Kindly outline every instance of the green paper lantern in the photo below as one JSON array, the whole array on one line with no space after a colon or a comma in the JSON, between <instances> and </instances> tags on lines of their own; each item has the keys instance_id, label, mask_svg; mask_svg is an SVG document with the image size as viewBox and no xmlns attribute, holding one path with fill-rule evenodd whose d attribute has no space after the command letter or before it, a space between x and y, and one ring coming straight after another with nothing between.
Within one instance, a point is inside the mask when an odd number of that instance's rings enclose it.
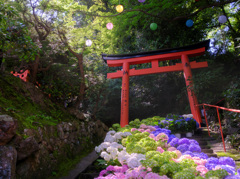
<instances>
[{"instance_id":1,"label":"green paper lantern","mask_svg":"<svg viewBox=\"0 0 240 179\"><path fill-rule=\"evenodd\" d=\"M155 23L151 23L150 26L151 31L152 30L156 30L157 28L157 24Z\"/></svg>"}]
</instances>

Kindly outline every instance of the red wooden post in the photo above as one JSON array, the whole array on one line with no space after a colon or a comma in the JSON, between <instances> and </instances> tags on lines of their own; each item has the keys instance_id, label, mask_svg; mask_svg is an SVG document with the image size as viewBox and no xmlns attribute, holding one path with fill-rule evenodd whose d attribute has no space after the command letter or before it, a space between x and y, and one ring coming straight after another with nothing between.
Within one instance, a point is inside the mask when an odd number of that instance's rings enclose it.
<instances>
[{"instance_id":1,"label":"red wooden post","mask_svg":"<svg viewBox=\"0 0 240 179\"><path fill-rule=\"evenodd\" d=\"M199 107L197 106L198 104L197 99L192 88L193 88L192 74L191 69L191 68L188 57L186 54L182 54L181 58L182 62L183 69L185 81L186 83L188 95L191 111L195 120L200 124L201 122L201 117Z\"/></svg>"},{"instance_id":2,"label":"red wooden post","mask_svg":"<svg viewBox=\"0 0 240 179\"><path fill-rule=\"evenodd\" d=\"M217 113L220 127L222 140L224 149L224 152L226 152L225 144L224 140L224 136L223 135L221 123L220 119L219 110L220 109L216 108L217 109Z\"/></svg>"},{"instance_id":3,"label":"red wooden post","mask_svg":"<svg viewBox=\"0 0 240 179\"><path fill-rule=\"evenodd\" d=\"M208 131L209 137L210 135L209 127L207 119L206 114L205 106L203 104L204 114L205 120L207 125Z\"/></svg>"},{"instance_id":4,"label":"red wooden post","mask_svg":"<svg viewBox=\"0 0 240 179\"><path fill-rule=\"evenodd\" d=\"M129 119L129 64L130 63L127 62L123 63L123 69L122 84L121 101L121 118L120 123L121 127L125 127L123 126L128 125Z\"/></svg>"}]
</instances>

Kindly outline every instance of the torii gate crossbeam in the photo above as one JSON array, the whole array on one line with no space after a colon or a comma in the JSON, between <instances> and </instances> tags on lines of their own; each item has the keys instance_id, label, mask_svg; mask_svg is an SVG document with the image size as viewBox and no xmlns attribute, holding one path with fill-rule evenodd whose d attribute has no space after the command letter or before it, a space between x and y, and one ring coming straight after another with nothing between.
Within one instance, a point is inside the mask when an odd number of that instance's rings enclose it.
<instances>
[{"instance_id":1,"label":"torii gate crossbeam","mask_svg":"<svg viewBox=\"0 0 240 179\"><path fill-rule=\"evenodd\" d=\"M194 61L189 63L189 57L193 57L203 55L209 46L209 40L197 44L178 48L160 50L133 54L113 55L109 55L103 54L102 57L107 63L109 67L116 67L121 66L124 68L121 70L117 70L117 72L109 73L107 74L107 78L113 79L118 78L122 78L121 106L121 119L120 123L121 127L123 127L128 124L129 112L129 77L132 76L145 75L149 74L170 72L179 71L183 71L186 84L191 111L195 120L199 123L202 122L197 100L192 87L193 87L192 74L191 69L202 68L208 66L207 62L198 62ZM174 59L181 59L181 63L176 63L175 65L169 66L159 67L159 61L173 60ZM135 70L136 69L130 69L130 65L142 64L144 63L151 63L151 68Z\"/></svg>"}]
</instances>

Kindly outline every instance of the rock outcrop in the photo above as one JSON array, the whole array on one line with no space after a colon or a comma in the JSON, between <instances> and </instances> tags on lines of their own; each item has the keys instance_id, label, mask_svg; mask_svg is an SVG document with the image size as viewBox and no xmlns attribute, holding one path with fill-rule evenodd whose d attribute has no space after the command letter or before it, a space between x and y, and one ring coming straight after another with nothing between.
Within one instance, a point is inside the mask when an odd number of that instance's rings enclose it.
<instances>
[{"instance_id":1,"label":"rock outcrop","mask_svg":"<svg viewBox=\"0 0 240 179\"><path fill-rule=\"evenodd\" d=\"M14 136L16 132L17 124L16 120L15 120L11 117L7 115L0 115L0 145L6 145Z\"/></svg>"},{"instance_id":2,"label":"rock outcrop","mask_svg":"<svg viewBox=\"0 0 240 179\"><path fill-rule=\"evenodd\" d=\"M61 122L56 125L39 127L35 129L24 129L23 134L14 136L15 132L15 128L13 124L0 129L5 132L4 143L5 145L8 141L8 146L0 146L0 176L11 176L7 178L14 178L15 171L17 178L31 179L33 178L38 179L46 178L52 175L52 173L57 172L59 165L67 160L73 160L77 156L81 155L87 151L91 152L95 146L101 143L105 137L106 133L108 130L107 126L100 121L85 121L75 120L70 122ZM6 133L10 137L6 137ZM11 120L12 123L15 120ZM11 132L6 132L7 131L13 131Z\"/></svg>"}]
</instances>

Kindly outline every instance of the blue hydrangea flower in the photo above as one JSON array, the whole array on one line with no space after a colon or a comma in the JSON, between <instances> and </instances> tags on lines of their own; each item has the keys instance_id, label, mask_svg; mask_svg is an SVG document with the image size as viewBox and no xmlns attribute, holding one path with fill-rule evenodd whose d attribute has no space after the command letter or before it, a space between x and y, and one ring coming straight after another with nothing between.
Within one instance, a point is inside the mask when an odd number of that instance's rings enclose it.
<instances>
[{"instance_id":1,"label":"blue hydrangea flower","mask_svg":"<svg viewBox=\"0 0 240 179\"><path fill-rule=\"evenodd\" d=\"M187 149L192 152L196 152L200 153L201 151L201 149L199 145L194 144L190 144L189 148Z\"/></svg>"},{"instance_id":2,"label":"blue hydrangea flower","mask_svg":"<svg viewBox=\"0 0 240 179\"><path fill-rule=\"evenodd\" d=\"M219 163L219 159L214 157L211 157L207 159L207 163L218 165Z\"/></svg>"},{"instance_id":3,"label":"blue hydrangea flower","mask_svg":"<svg viewBox=\"0 0 240 179\"><path fill-rule=\"evenodd\" d=\"M206 163L205 166L208 170L210 170L214 169L217 165L213 163Z\"/></svg>"},{"instance_id":4,"label":"blue hydrangea flower","mask_svg":"<svg viewBox=\"0 0 240 179\"><path fill-rule=\"evenodd\" d=\"M232 175L235 175L235 167L233 167L229 165L218 165L215 167L219 167L218 166L225 170Z\"/></svg>"},{"instance_id":5,"label":"blue hydrangea flower","mask_svg":"<svg viewBox=\"0 0 240 179\"><path fill-rule=\"evenodd\" d=\"M208 170L212 170L214 168L218 165L219 165L219 159L214 157L211 157L207 159L207 164L206 162L205 166Z\"/></svg>"},{"instance_id":6,"label":"blue hydrangea flower","mask_svg":"<svg viewBox=\"0 0 240 179\"><path fill-rule=\"evenodd\" d=\"M200 153L193 153L194 157L198 157L202 159L208 159L208 155L202 152Z\"/></svg>"},{"instance_id":7,"label":"blue hydrangea flower","mask_svg":"<svg viewBox=\"0 0 240 179\"><path fill-rule=\"evenodd\" d=\"M186 120L187 122L191 120L191 118L185 118L185 122Z\"/></svg>"},{"instance_id":8,"label":"blue hydrangea flower","mask_svg":"<svg viewBox=\"0 0 240 179\"><path fill-rule=\"evenodd\" d=\"M189 139L185 138L181 138L180 140L179 138L178 145L186 144L189 145L190 143Z\"/></svg>"},{"instance_id":9,"label":"blue hydrangea flower","mask_svg":"<svg viewBox=\"0 0 240 179\"><path fill-rule=\"evenodd\" d=\"M169 144L173 147L177 147L178 145L178 143L179 139L177 138L173 138Z\"/></svg>"},{"instance_id":10,"label":"blue hydrangea flower","mask_svg":"<svg viewBox=\"0 0 240 179\"><path fill-rule=\"evenodd\" d=\"M187 151L182 154L183 155L191 155L189 156L194 157L194 155L191 151Z\"/></svg>"},{"instance_id":11,"label":"blue hydrangea flower","mask_svg":"<svg viewBox=\"0 0 240 179\"><path fill-rule=\"evenodd\" d=\"M172 134L171 133L168 137L168 143L170 143L175 137L176 139L176 136Z\"/></svg>"},{"instance_id":12,"label":"blue hydrangea flower","mask_svg":"<svg viewBox=\"0 0 240 179\"><path fill-rule=\"evenodd\" d=\"M233 167L236 167L235 161L231 158L229 157L220 157L219 160L219 165L229 165Z\"/></svg>"},{"instance_id":13,"label":"blue hydrangea flower","mask_svg":"<svg viewBox=\"0 0 240 179\"><path fill-rule=\"evenodd\" d=\"M195 140L194 139L190 139L189 141L191 145L191 143L198 145L200 144Z\"/></svg>"},{"instance_id":14,"label":"blue hydrangea flower","mask_svg":"<svg viewBox=\"0 0 240 179\"><path fill-rule=\"evenodd\" d=\"M179 145L177 148L177 150L181 151L183 153L187 151L189 147L187 144L181 144L183 145Z\"/></svg>"},{"instance_id":15,"label":"blue hydrangea flower","mask_svg":"<svg viewBox=\"0 0 240 179\"><path fill-rule=\"evenodd\" d=\"M225 179L240 179L240 175L229 175L225 177L223 178Z\"/></svg>"}]
</instances>

